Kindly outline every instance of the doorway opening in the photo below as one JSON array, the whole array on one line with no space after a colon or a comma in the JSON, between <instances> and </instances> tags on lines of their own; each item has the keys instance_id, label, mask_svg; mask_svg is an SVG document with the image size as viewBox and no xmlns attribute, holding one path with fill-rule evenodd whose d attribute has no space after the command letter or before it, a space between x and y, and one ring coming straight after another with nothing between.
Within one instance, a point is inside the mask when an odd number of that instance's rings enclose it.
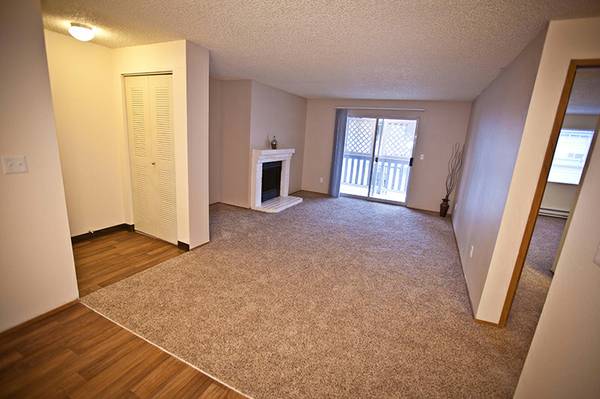
<instances>
[{"instance_id":1,"label":"doorway opening","mask_svg":"<svg viewBox=\"0 0 600 399\"><path fill-rule=\"evenodd\" d=\"M539 313L543 306L560 254L563 243L568 233L570 219L577 202L578 195L585 178L585 173L600 129L600 61L594 60L571 61L567 77L543 164L526 228L499 324L505 326L523 273L528 278L535 278L543 296L539 303Z\"/></svg>"},{"instance_id":2,"label":"doorway opening","mask_svg":"<svg viewBox=\"0 0 600 399\"><path fill-rule=\"evenodd\" d=\"M409 191L410 171L413 161L413 152L416 144L418 119L347 116L346 127L340 186L341 195L354 196L379 201L405 205Z\"/></svg>"}]
</instances>

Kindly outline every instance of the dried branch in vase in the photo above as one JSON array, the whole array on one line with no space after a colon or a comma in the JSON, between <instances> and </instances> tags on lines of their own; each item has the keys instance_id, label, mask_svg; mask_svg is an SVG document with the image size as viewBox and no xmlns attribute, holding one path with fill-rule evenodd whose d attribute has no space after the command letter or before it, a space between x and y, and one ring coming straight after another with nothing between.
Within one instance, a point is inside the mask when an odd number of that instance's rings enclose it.
<instances>
[{"instance_id":1,"label":"dried branch in vase","mask_svg":"<svg viewBox=\"0 0 600 399\"><path fill-rule=\"evenodd\" d=\"M456 186L459 178L463 160L463 146L457 143L452 148L451 155L448 164L448 174L446 180L446 193L440 205L440 216L445 217L450 207L449 202L449 198Z\"/></svg>"},{"instance_id":2,"label":"dried branch in vase","mask_svg":"<svg viewBox=\"0 0 600 399\"><path fill-rule=\"evenodd\" d=\"M451 156L448 163L448 174L446 180L446 194L444 199L448 200L451 194L454 190L458 181L462 167L463 157L463 146L457 143L453 145Z\"/></svg>"}]
</instances>

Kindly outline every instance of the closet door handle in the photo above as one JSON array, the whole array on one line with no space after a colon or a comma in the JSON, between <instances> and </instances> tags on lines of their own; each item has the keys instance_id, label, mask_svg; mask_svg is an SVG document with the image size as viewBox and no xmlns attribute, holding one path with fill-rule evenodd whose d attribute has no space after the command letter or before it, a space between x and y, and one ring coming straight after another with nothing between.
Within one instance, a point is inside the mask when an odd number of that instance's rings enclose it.
<instances>
[{"instance_id":1,"label":"closet door handle","mask_svg":"<svg viewBox=\"0 0 600 399\"><path fill-rule=\"evenodd\" d=\"M153 162L150 164L155 165L156 165L156 162Z\"/></svg>"}]
</instances>

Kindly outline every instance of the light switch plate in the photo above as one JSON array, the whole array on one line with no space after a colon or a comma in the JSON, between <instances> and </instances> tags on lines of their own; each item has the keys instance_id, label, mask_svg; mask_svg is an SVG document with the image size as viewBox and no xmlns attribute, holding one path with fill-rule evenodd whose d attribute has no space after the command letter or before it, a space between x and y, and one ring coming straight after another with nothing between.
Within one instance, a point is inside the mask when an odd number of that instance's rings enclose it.
<instances>
[{"instance_id":1,"label":"light switch plate","mask_svg":"<svg viewBox=\"0 0 600 399\"><path fill-rule=\"evenodd\" d=\"M10 174L27 173L28 169L25 155L20 155L18 156L1 156L2 162L3 174Z\"/></svg>"},{"instance_id":2,"label":"light switch plate","mask_svg":"<svg viewBox=\"0 0 600 399\"><path fill-rule=\"evenodd\" d=\"M600 243L599 243L593 260L596 265L600 266Z\"/></svg>"}]
</instances>

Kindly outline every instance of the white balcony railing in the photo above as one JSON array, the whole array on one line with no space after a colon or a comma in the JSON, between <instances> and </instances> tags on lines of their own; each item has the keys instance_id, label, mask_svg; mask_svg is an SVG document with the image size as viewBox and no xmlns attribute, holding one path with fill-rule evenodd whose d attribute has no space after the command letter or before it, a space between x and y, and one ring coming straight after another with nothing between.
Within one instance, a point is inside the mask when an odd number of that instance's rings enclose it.
<instances>
[{"instance_id":1,"label":"white balcony railing","mask_svg":"<svg viewBox=\"0 0 600 399\"><path fill-rule=\"evenodd\" d=\"M390 193L392 199L404 202L408 184L409 166L410 158L386 157L378 157L373 170L371 196L383 197ZM342 192L351 194L366 195L370 181L370 168L372 160L369 154L346 153L343 158L342 171ZM344 191L344 186L347 186L348 190ZM355 190L363 188L362 192Z\"/></svg>"}]
</instances>

